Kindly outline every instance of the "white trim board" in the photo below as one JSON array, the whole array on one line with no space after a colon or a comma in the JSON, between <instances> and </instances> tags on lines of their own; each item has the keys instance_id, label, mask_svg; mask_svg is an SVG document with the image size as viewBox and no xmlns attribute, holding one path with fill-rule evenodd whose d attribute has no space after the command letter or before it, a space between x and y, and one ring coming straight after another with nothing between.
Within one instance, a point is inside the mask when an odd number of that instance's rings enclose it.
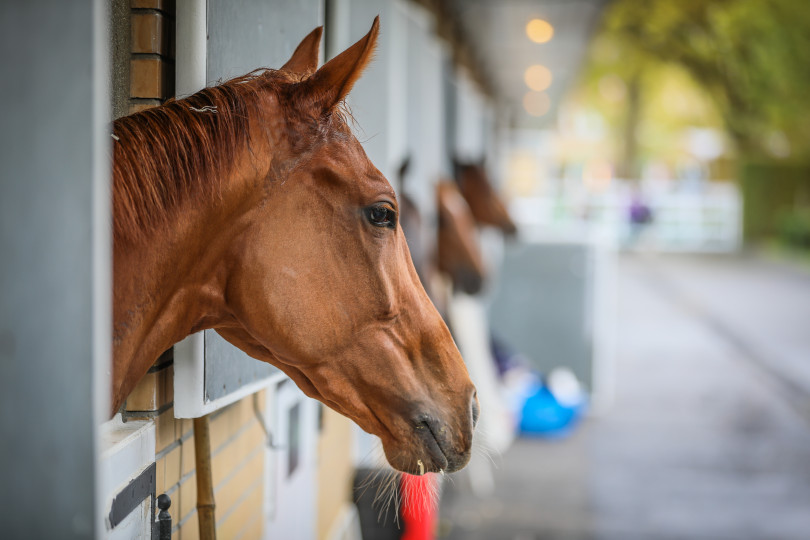
<instances>
[{"instance_id":1,"label":"white trim board","mask_svg":"<svg viewBox=\"0 0 810 540\"><path fill-rule=\"evenodd\" d=\"M221 398L207 401L204 394L205 385L204 334L200 332L187 337L174 346L174 417L179 418L197 418L213 412L261 390L286 378L286 374L280 373L274 374L262 380L248 384Z\"/></svg>"}]
</instances>

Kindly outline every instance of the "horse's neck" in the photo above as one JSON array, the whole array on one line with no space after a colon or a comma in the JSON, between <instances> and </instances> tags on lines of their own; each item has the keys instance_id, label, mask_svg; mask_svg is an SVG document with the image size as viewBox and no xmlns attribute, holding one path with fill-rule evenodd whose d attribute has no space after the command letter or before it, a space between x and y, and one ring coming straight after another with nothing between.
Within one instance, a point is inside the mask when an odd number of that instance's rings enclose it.
<instances>
[{"instance_id":1,"label":"horse's neck","mask_svg":"<svg viewBox=\"0 0 810 540\"><path fill-rule=\"evenodd\" d=\"M121 246L117 243L114 248L113 367L113 404L116 410L150 366L161 353L182 337L183 329L190 325L189 319L193 316L191 305L182 302L192 292L191 288L182 286L181 277L189 270L183 262L178 260L167 238L156 235L148 244Z\"/></svg>"},{"instance_id":2,"label":"horse's neck","mask_svg":"<svg viewBox=\"0 0 810 540\"><path fill-rule=\"evenodd\" d=\"M116 241L114 248L113 405L115 411L162 352L191 333L228 320L224 299L227 253L231 239L236 235L229 229L228 218L239 211L233 199L239 197L239 190L225 188L223 199L209 205L189 202L176 213L177 218L147 239L133 242Z\"/></svg>"}]
</instances>

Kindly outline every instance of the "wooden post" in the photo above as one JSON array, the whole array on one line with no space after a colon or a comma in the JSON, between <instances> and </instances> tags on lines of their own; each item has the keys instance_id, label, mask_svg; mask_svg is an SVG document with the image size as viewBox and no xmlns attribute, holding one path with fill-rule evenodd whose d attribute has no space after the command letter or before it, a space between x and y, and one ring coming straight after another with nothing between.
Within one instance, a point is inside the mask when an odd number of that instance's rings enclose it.
<instances>
[{"instance_id":1,"label":"wooden post","mask_svg":"<svg viewBox=\"0 0 810 540\"><path fill-rule=\"evenodd\" d=\"M209 421L208 415L199 418L195 418L193 422L194 426L195 458L196 463L197 507L200 540L216 540L215 503L213 488L211 460Z\"/></svg>"}]
</instances>

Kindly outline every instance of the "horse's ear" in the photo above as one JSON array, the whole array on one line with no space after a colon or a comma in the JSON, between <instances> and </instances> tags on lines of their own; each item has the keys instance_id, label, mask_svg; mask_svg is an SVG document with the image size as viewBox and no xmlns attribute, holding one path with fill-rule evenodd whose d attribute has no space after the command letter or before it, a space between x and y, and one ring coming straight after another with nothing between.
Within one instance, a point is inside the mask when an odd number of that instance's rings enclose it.
<instances>
[{"instance_id":1,"label":"horse's ear","mask_svg":"<svg viewBox=\"0 0 810 540\"><path fill-rule=\"evenodd\" d=\"M398 193L404 193L405 182L406 176L410 167L411 161L411 155L407 154L403 160L399 168L397 179L397 184L396 188Z\"/></svg>"},{"instance_id":2,"label":"horse's ear","mask_svg":"<svg viewBox=\"0 0 810 540\"><path fill-rule=\"evenodd\" d=\"M400 166L398 175L401 181L403 181L409 170L411 162L411 155L410 153L405 156Z\"/></svg>"},{"instance_id":3,"label":"horse's ear","mask_svg":"<svg viewBox=\"0 0 810 540\"><path fill-rule=\"evenodd\" d=\"M313 97L314 104L323 111L330 110L345 98L371 59L375 50L379 28L379 16L376 16L368 34L320 68L306 83Z\"/></svg>"},{"instance_id":4,"label":"horse's ear","mask_svg":"<svg viewBox=\"0 0 810 540\"><path fill-rule=\"evenodd\" d=\"M451 159L453 169L453 173L452 177L456 183L460 183L460 178L461 170L463 165L459 159L457 154L454 154Z\"/></svg>"},{"instance_id":5,"label":"horse's ear","mask_svg":"<svg viewBox=\"0 0 810 540\"><path fill-rule=\"evenodd\" d=\"M321 26L316 28L302 40L288 61L282 66L281 70L301 76L309 76L317 70L319 55L320 42L324 28Z\"/></svg>"}]
</instances>

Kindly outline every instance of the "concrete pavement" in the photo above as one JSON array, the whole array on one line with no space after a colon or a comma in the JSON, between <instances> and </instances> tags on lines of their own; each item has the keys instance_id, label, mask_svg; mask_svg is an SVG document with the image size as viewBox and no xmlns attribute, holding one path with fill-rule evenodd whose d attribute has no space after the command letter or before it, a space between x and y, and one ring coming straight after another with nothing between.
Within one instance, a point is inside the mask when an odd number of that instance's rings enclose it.
<instances>
[{"instance_id":1,"label":"concrete pavement","mask_svg":"<svg viewBox=\"0 0 810 540\"><path fill-rule=\"evenodd\" d=\"M587 420L572 437L559 441L519 439L496 463L494 491L482 497L472 496L463 475L447 484L442 504L442 536L447 539L494 540L585 539L591 540L672 539L810 539L810 327L810 274L783 265L737 257L656 257L648 255L624 258L620 261L616 381L616 400L605 415Z\"/></svg>"}]
</instances>

